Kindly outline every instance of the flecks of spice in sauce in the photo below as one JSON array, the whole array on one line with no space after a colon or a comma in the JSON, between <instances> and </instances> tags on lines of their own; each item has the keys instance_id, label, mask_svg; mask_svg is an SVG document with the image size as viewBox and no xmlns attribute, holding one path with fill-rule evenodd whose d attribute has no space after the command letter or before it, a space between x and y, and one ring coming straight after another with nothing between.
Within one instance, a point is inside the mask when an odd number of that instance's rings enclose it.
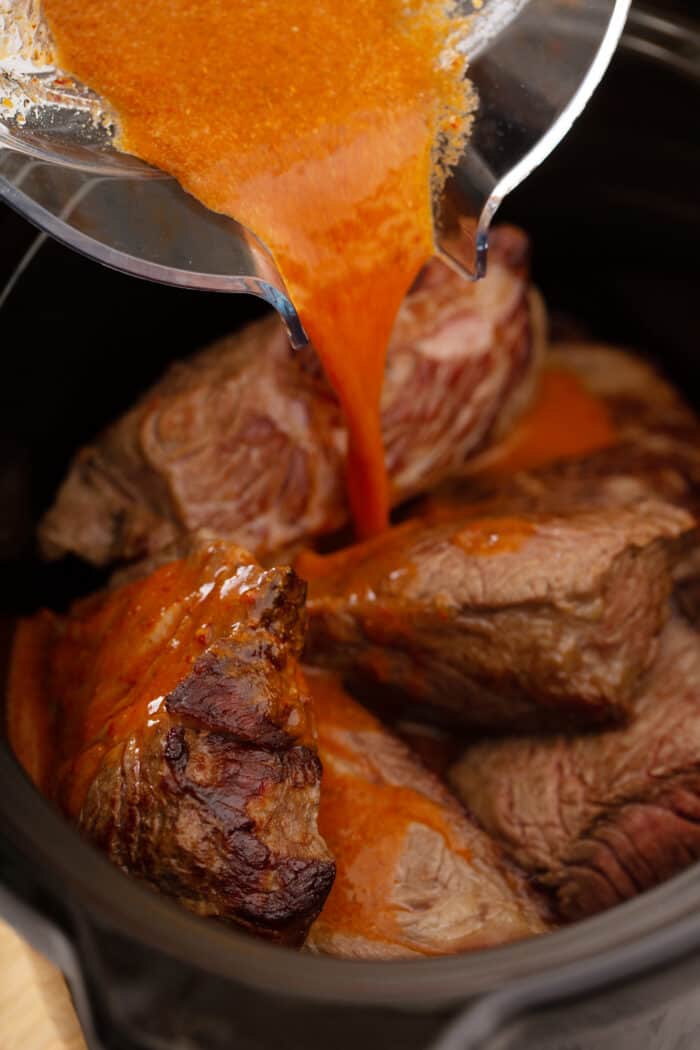
<instances>
[{"instance_id":1,"label":"flecks of spice in sauce","mask_svg":"<svg viewBox=\"0 0 700 1050\"><path fill-rule=\"evenodd\" d=\"M350 500L360 535L370 535L387 526L389 503L379 413L386 346L398 306L433 247L432 192L464 141L471 102L462 59L451 46L466 22L452 16L452 0L316 0L268 0L243 4L214 0L90 0L45 0L44 9L63 66L107 98L118 116L120 146L171 173L208 207L237 218L270 247L343 407L349 427L348 480Z\"/></svg>"},{"instance_id":2,"label":"flecks of spice in sauce","mask_svg":"<svg viewBox=\"0 0 700 1050\"><path fill-rule=\"evenodd\" d=\"M562 368L546 368L543 374L540 391L533 407L519 422L509 436L479 459L472 473L502 476L546 465L558 459L576 458L615 444L616 436L614 424L604 401L589 391L577 376Z\"/></svg>"},{"instance_id":3,"label":"flecks of spice in sauce","mask_svg":"<svg viewBox=\"0 0 700 1050\"><path fill-rule=\"evenodd\" d=\"M420 823L441 835L450 849L468 861L471 853L455 832L453 824L438 804L415 788L385 782L377 773L366 753L372 735L386 732L374 717L346 694L333 675L311 671L307 676L316 711L320 755L324 769L319 816L319 829L335 858L336 878L320 917L337 931L371 940L387 942L425 953L425 945L413 943L400 923L401 907L393 904L395 879L411 828Z\"/></svg>"}]
</instances>

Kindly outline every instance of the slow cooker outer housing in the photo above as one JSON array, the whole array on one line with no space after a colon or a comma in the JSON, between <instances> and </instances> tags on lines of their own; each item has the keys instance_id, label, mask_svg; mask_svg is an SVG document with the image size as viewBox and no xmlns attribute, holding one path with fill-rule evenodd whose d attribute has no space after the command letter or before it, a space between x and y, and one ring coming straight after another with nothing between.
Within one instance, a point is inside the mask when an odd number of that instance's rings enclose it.
<instances>
[{"instance_id":1,"label":"slow cooker outer housing","mask_svg":"<svg viewBox=\"0 0 700 1050\"><path fill-rule=\"evenodd\" d=\"M700 1044L700 870L697 866L663 886L605 915L535 941L454 958L383 964L343 963L286 952L198 919L123 875L93 850L36 794L4 744L0 746L0 913L65 971L92 1050L313 1050L330 1046L338 1050L470 1050L477 1047L552 1050L687 1050ZM655 355L690 398L699 406L697 322L700 161L700 37L691 25L667 20L662 13L634 9L621 49L603 86L562 147L505 205L502 218L519 222L533 233L536 277L557 311L584 321L592 335L636 346ZM253 303L148 286L95 267L53 244L45 246L14 289L0 316L5 381L0 396L0 547L4 584L1 608L6 618L42 602L57 603L98 581L76 563L46 569L39 565L30 546L32 523L50 497L72 450L125 405L170 359L232 326L258 308ZM0 213L0 279L12 272L31 235L28 227L6 211Z\"/></svg>"}]
</instances>

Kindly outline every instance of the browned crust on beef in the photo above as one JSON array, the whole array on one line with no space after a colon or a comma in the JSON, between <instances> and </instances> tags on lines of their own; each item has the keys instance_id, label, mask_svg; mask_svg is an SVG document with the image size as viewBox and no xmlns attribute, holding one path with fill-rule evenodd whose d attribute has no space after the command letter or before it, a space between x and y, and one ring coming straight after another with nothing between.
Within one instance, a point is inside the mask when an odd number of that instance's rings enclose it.
<instances>
[{"instance_id":1,"label":"browned crust on beef","mask_svg":"<svg viewBox=\"0 0 700 1050\"><path fill-rule=\"evenodd\" d=\"M167 718L145 741L130 741L105 758L93 782L80 817L81 828L120 866L201 915L231 919L254 933L282 943L299 945L329 892L335 868L314 831L298 834L302 825L315 826L321 768L317 756L305 745L276 749L239 742L233 734L189 728ZM281 844L269 827L278 822L293 833L288 843Z\"/></svg>"},{"instance_id":2,"label":"browned crust on beef","mask_svg":"<svg viewBox=\"0 0 700 1050\"><path fill-rule=\"evenodd\" d=\"M85 832L116 864L201 914L231 922L279 943L299 946L334 882L334 863L317 827L321 775L312 711L297 659L303 645L305 585L290 568L261 569L247 553L220 541L194 546L187 560L164 565L158 573L77 604L65 619L55 618L52 639L45 653L45 704L58 710L54 726L59 754L48 789ZM105 694L101 657L117 644L123 654L121 676L106 683L119 691L108 723L96 738L76 744L94 697ZM145 706L139 686L144 669L163 668L173 658L180 677L170 692ZM113 730L121 713L132 711L127 730ZM188 672L180 673L181 660L183 652Z\"/></svg>"}]
</instances>

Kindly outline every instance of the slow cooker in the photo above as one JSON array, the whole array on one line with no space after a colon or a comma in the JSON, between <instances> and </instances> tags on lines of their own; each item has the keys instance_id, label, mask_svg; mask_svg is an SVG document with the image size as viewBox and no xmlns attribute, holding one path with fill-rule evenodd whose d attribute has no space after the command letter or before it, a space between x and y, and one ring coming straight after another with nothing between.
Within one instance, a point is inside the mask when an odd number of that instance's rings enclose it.
<instances>
[{"instance_id":1,"label":"slow cooker","mask_svg":"<svg viewBox=\"0 0 700 1050\"><path fill-rule=\"evenodd\" d=\"M379 964L320 959L269 946L188 913L122 874L94 850L34 790L5 744L0 742L0 913L65 973L91 1050L358 1050L692 1050L700 1039L700 865L615 910L533 941L451 958ZM506 203L500 216L525 227L533 236L535 277L551 308L554 327L634 347L654 358L690 400L700 407L698 323L700 216L700 26L692 23L691 4L683 11L634 7L621 45L603 85L564 143ZM125 407L170 361L247 320L263 308L254 299L190 292L149 284L100 268L50 241L34 242L35 231L5 208L0 218L0 336L4 379L0 387L0 635L7 653L13 618L42 604L62 608L72 597L101 584L100 574L75 561L43 566L35 553L33 531L76 447Z\"/></svg>"}]
</instances>

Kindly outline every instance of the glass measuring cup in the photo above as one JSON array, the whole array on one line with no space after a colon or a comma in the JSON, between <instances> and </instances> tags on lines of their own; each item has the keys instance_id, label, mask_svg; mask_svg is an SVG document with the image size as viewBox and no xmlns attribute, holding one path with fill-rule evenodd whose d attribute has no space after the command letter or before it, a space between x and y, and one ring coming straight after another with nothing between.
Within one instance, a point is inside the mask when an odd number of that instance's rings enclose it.
<instances>
[{"instance_id":1,"label":"glass measuring cup","mask_svg":"<svg viewBox=\"0 0 700 1050\"><path fill-rule=\"evenodd\" d=\"M273 305L283 317L294 346L307 341L299 318L269 251L254 233L235 221L211 212L182 190L174 179L113 148L114 124L101 99L54 67L49 34L42 20L39 0L0 0L0 197L51 236L102 263L137 276L184 287L259 295ZM630 0L484 0L462 45L470 60L469 74L480 99L471 137L435 208L435 245L445 260L471 279L482 276L486 268L489 225L501 201L548 155L582 110L604 72L623 29ZM465 13L474 10L465 0Z\"/></svg>"}]
</instances>

